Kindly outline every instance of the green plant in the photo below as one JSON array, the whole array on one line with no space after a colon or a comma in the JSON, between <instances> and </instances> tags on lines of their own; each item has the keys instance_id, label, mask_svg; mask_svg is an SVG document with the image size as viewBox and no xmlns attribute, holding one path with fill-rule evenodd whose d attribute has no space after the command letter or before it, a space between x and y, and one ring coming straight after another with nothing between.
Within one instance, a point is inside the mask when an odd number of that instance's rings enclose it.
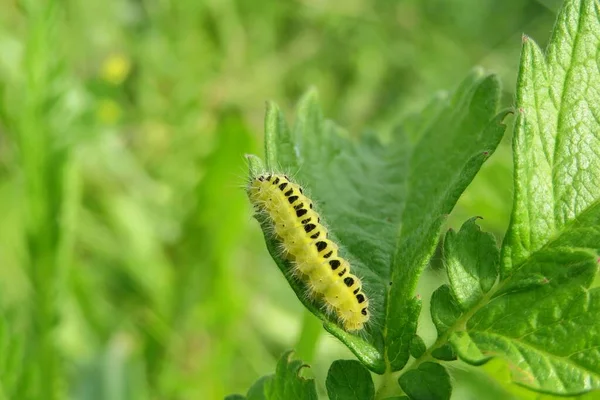
<instances>
[{"instance_id":1,"label":"green plant","mask_svg":"<svg viewBox=\"0 0 600 400\"><path fill-rule=\"evenodd\" d=\"M303 285L291 279L289 262L281 258L275 238L265 234L268 250L307 309L324 320L324 328L352 349L359 361L335 361L330 369L326 384L330 399L370 398L449 399L453 388L446 363L458 359L478 367L493 358L505 359L511 367L514 381L534 391L559 395L576 395L600 389L600 290L592 287L600 259L600 73L598 69L600 38L599 3L595 0L567 0L561 10L545 56L533 41L524 37L517 91L513 145L514 171L514 201L510 224L500 249L492 235L480 231L475 218L466 221L459 232L447 231L443 241L443 258L449 283L438 288L431 297L431 315L439 337L428 346L416 332L423 299L415 295L416 283L434 252L445 221L458 199L502 138L507 111L498 112L500 89L497 77L476 71L449 96L435 98L423 111L407 119L384 142L374 135L364 135L357 142L336 125L323 119L314 91L302 98L293 128L288 128L278 107L269 104L265 124L265 163L253 155L249 159L251 176L266 170L298 171L297 180L305 183L349 257L373 303L373 322L363 335L351 335L326 318L317 303L305 298ZM303 364L286 354L279 361L275 375L262 378L248 391L247 399L317 399L314 381L298 376ZM376 392L368 369L383 376Z\"/></svg>"}]
</instances>

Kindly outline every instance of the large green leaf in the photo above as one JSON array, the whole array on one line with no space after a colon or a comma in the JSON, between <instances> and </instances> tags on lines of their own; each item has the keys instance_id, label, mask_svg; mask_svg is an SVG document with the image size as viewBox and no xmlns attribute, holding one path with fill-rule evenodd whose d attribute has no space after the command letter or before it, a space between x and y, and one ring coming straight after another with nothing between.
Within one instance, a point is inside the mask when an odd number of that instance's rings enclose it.
<instances>
[{"instance_id":1,"label":"large green leaf","mask_svg":"<svg viewBox=\"0 0 600 400\"><path fill-rule=\"evenodd\" d=\"M408 360L410 344L414 337L421 304L414 292L419 275L432 254L445 218L483 163L495 149L505 129L501 122L505 114L496 115L500 88L496 78L476 71L450 96L438 96L419 116L411 117L385 141L370 133L355 139L333 123L324 119L314 92L310 92L301 100L293 129L288 128L279 109L272 104L268 106L266 118L266 166L255 156L249 156L251 177L266 170L288 173L303 185L327 224L332 236L342 247L343 255L351 261L353 272L360 276L370 300L372 319L364 331L357 335L347 333L322 312L322 305L306 297L306 287L291 275L291 264L281 257L277 241L267 233L266 242L271 254L305 306L324 321L326 329L343 341L370 370L381 373L387 368L398 371ZM262 221L265 232L269 232L267 221Z\"/></svg>"},{"instance_id":2,"label":"large green leaf","mask_svg":"<svg viewBox=\"0 0 600 400\"><path fill-rule=\"evenodd\" d=\"M511 222L503 246L499 282L490 291L478 289L488 287L498 257L485 241L471 240L472 248L451 246L450 259L468 260L460 265L488 265L486 274L477 273L463 279L451 279L457 268L449 269L453 296L463 307L463 312L447 323L439 341L450 340L463 360L473 364L480 364L495 356L505 358L511 366L513 380L536 391L565 395L572 395L600 389L600 288L589 289L598 271L600 247L600 102L600 73L598 69L600 38L599 3L594 0L569 0L561 9L546 57L530 39L525 38L517 90L518 113L513 146L515 162L515 198ZM433 320L446 314L436 312Z\"/></svg>"},{"instance_id":3,"label":"large green leaf","mask_svg":"<svg viewBox=\"0 0 600 400\"><path fill-rule=\"evenodd\" d=\"M524 38L517 92L518 115L514 140L515 176L515 197L511 223L504 248L503 276L509 275L513 269L518 268L531 253L541 248L600 198L600 123L600 72L598 68L598 49L600 45L600 23L598 19L598 2L594 0L568 0L559 15L547 52L547 57L530 38Z\"/></svg>"},{"instance_id":4,"label":"large green leaf","mask_svg":"<svg viewBox=\"0 0 600 400\"><path fill-rule=\"evenodd\" d=\"M533 253L505 279L500 282L488 295L461 316L455 316L455 321L446 331L462 359L477 366L494 356L503 357L511 363L514 380L525 386L539 391L565 395L581 393L600 388L600 289L589 289L598 269L598 244L600 240L600 206L595 205L538 251Z\"/></svg>"}]
</instances>

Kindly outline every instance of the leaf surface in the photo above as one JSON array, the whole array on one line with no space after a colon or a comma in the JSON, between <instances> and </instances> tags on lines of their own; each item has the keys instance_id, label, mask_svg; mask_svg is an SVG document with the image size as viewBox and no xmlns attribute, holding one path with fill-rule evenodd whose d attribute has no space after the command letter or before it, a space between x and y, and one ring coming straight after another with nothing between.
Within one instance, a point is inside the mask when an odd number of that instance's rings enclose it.
<instances>
[{"instance_id":1,"label":"leaf surface","mask_svg":"<svg viewBox=\"0 0 600 400\"><path fill-rule=\"evenodd\" d=\"M518 113L513 143L514 161L514 202L511 222L503 244L499 284L488 292L478 290L476 296L464 296L464 279L451 279L456 300L465 306L445 333L463 360L478 366L493 357L502 357L510 364L513 381L536 391L561 395L574 395L600 389L600 288L590 288L598 270L600 247L600 112L600 73L598 67L600 40L599 3L595 0L568 0L559 14L546 56L529 37L524 40L517 90ZM487 265L490 270L497 264L496 252L489 251L489 244L479 243L478 249L454 248L449 257L471 260L460 264ZM472 275L472 287L484 287L482 275ZM449 275L457 273L454 267L448 270Z\"/></svg>"},{"instance_id":2,"label":"leaf surface","mask_svg":"<svg viewBox=\"0 0 600 400\"><path fill-rule=\"evenodd\" d=\"M318 398L314 380L304 378L300 376L300 370L304 367L308 367L301 360L292 360L292 351L286 351L278 361L275 374L262 377L250 388L246 396L247 400L269 400L296 399L317 400Z\"/></svg>"},{"instance_id":3,"label":"leaf surface","mask_svg":"<svg viewBox=\"0 0 600 400\"><path fill-rule=\"evenodd\" d=\"M408 361L410 344L415 334L421 302L414 294L418 278L433 252L443 223L459 197L484 162L495 149L504 132L502 121L506 113L496 114L500 89L496 78L476 71L451 95L437 97L418 117L412 117L396 129L387 142L368 132L357 139L323 117L314 92L310 92L301 100L293 127L289 128L278 108L271 103L267 108L265 137L266 163L253 156L249 156L250 176L267 171L287 173L302 185L326 224L331 236L341 247L341 254L351 262L352 272L360 277L370 302L371 320L361 335L350 334L341 329L331 317L325 314L319 300L307 298L305 284L292 276L292 264L281 257L277 240L269 235L268 221L262 221L267 247L299 298L308 309L323 320L325 328L347 345L368 368L382 374L386 368L398 370Z\"/></svg>"},{"instance_id":4,"label":"leaf surface","mask_svg":"<svg viewBox=\"0 0 600 400\"><path fill-rule=\"evenodd\" d=\"M335 360L332 364L329 370L326 381L327 392L330 400L369 400L374 398L375 392L374 385L369 371L359 362L355 360Z\"/></svg>"},{"instance_id":5,"label":"leaf surface","mask_svg":"<svg viewBox=\"0 0 600 400\"><path fill-rule=\"evenodd\" d=\"M411 400L449 400L452 392L452 387L449 374L443 366L437 363L427 362L418 366L418 368L409 370L402 375L398 380L401 387Z\"/></svg>"}]
</instances>

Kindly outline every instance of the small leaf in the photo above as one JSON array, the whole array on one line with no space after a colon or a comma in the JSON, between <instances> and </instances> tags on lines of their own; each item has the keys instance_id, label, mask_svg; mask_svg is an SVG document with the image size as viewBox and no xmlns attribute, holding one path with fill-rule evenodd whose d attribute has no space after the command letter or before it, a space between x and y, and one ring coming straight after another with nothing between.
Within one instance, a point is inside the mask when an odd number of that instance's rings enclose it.
<instances>
[{"instance_id":1,"label":"small leaf","mask_svg":"<svg viewBox=\"0 0 600 400\"><path fill-rule=\"evenodd\" d=\"M250 388L246 396L248 400L267 400L265 389L266 384L273 379L273 375L267 375L269 376L264 376L258 379Z\"/></svg>"},{"instance_id":2,"label":"small leaf","mask_svg":"<svg viewBox=\"0 0 600 400\"><path fill-rule=\"evenodd\" d=\"M409 370L402 375L398 380L401 387L411 400L445 400L450 399L452 388L449 375L445 368L439 364L431 362L427 362L422 364L416 369Z\"/></svg>"},{"instance_id":3,"label":"small leaf","mask_svg":"<svg viewBox=\"0 0 600 400\"><path fill-rule=\"evenodd\" d=\"M426 350L426 346L423 340L420 336L416 335L415 335L412 340L410 346L410 353L412 357L417 358L421 357L425 352Z\"/></svg>"},{"instance_id":4,"label":"small leaf","mask_svg":"<svg viewBox=\"0 0 600 400\"><path fill-rule=\"evenodd\" d=\"M249 169L249 173L250 177L256 176L264 171L265 171L265 167L261 159L258 157L254 155L248 154L250 155L246 155L246 158L248 163Z\"/></svg>"},{"instance_id":5,"label":"small leaf","mask_svg":"<svg viewBox=\"0 0 600 400\"><path fill-rule=\"evenodd\" d=\"M448 343L447 343L443 345L442 346L435 349L431 353L433 357L439 360L446 361L453 361L457 359L457 355L453 347Z\"/></svg>"},{"instance_id":6,"label":"small leaf","mask_svg":"<svg viewBox=\"0 0 600 400\"><path fill-rule=\"evenodd\" d=\"M275 374L262 377L250 388L246 396L247 400L268 400L297 399L318 400L314 379L307 379L300 376L300 370L304 367L308 367L300 361L291 359L292 351L287 351L281 357L277 365Z\"/></svg>"},{"instance_id":7,"label":"small leaf","mask_svg":"<svg viewBox=\"0 0 600 400\"><path fill-rule=\"evenodd\" d=\"M311 399L317 399L315 384L314 380L304 378L299 375L301 368L308 367L299 360L291 360L292 351L288 351L282 355L277 365L275 376L265 384L265 391L267 399L285 399L298 398L310 400Z\"/></svg>"},{"instance_id":8,"label":"small leaf","mask_svg":"<svg viewBox=\"0 0 600 400\"><path fill-rule=\"evenodd\" d=\"M478 366L484 364L492 358L492 356L488 356L486 357L472 340L466 332L460 331L452 334L449 341L454 347L462 360L470 364Z\"/></svg>"},{"instance_id":9,"label":"small leaf","mask_svg":"<svg viewBox=\"0 0 600 400\"><path fill-rule=\"evenodd\" d=\"M444 246L444 258L451 286L454 296L461 308L468 309L477 303L493 286L497 278L497 273L500 260L500 253L493 235L482 232L476 223L477 218L473 218L463 224L458 234L450 230L446 235Z\"/></svg>"},{"instance_id":10,"label":"small leaf","mask_svg":"<svg viewBox=\"0 0 600 400\"><path fill-rule=\"evenodd\" d=\"M461 314L461 311L448 285L443 285L434 292L431 299L431 311L432 319L436 327L439 336L445 333L448 329L454 325Z\"/></svg>"},{"instance_id":11,"label":"small leaf","mask_svg":"<svg viewBox=\"0 0 600 400\"><path fill-rule=\"evenodd\" d=\"M355 360L337 360L332 363L328 373L326 382L327 392L330 400L366 400L373 399L375 392L373 382L369 371L359 362Z\"/></svg>"}]
</instances>

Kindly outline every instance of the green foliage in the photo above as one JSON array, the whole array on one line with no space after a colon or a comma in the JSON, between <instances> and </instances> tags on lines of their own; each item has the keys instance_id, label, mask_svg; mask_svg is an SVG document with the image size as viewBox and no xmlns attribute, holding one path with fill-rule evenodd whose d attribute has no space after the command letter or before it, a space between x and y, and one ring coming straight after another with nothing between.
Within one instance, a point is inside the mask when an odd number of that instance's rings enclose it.
<instances>
[{"instance_id":1,"label":"green foliage","mask_svg":"<svg viewBox=\"0 0 600 400\"><path fill-rule=\"evenodd\" d=\"M355 141L333 123L324 119L313 92L307 94L300 103L294 127L288 128L276 106L272 105L267 109L265 140L266 170L297 172L295 179L302 183L327 222L333 238L337 237L344 249L344 256L353 261L353 270L362 278L364 287L370 298L372 320L364 335L350 335L328 320L319 303L306 298L306 288L294 277L291 264L280 255L276 238L266 235L269 250L298 296L310 310L324 319L326 329L342 340L373 372L384 373L388 361L394 371L400 369L408 359L410 341L414 336L421 301L408 295L413 292L418 277L433 252L442 223L464 189L500 141L504 128L501 121L506 113L495 116L499 94L499 85L494 77L475 72L450 96L439 98L427 111L427 124L397 127L388 143L383 144L376 136L366 135ZM250 175L254 176L263 169L259 159L250 158ZM458 145L461 151L457 154L453 147Z\"/></svg>"},{"instance_id":2,"label":"green foliage","mask_svg":"<svg viewBox=\"0 0 600 400\"><path fill-rule=\"evenodd\" d=\"M600 388L600 364L596 349L600 341L597 324L600 319L600 291L590 288L598 269L600 214L600 190L592 183L600 178L600 163L594 143L598 143L597 96L598 83L595 50L599 45L600 26L597 1L570 1L562 10L545 57L530 39L525 37L517 93L518 114L514 139L515 171L515 199L510 227L503 245L499 283L490 291L490 283L496 279L497 252L490 250L491 240L481 234L478 249L464 250L463 255L479 265L488 264L486 273L470 274L475 283L453 278L456 273L451 267L448 271L454 294L463 307L464 314L457 319L453 342L464 361L479 364L491 356L504 357L513 367L513 380L535 390L566 395L582 393ZM479 286L483 288L473 300L463 293ZM463 263L463 276L471 270ZM449 260L456 258L450 253Z\"/></svg>"},{"instance_id":3,"label":"green foliage","mask_svg":"<svg viewBox=\"0 0 600 400\"><path fill-rule=\"evenodd\" d=\"M408 399L398 384L398 377L432 362L444 365L452 376L453 398L554 399L510 383L510 378L541 377L536 387L551 387L537 361L594 381L594 353L582 351L569 357L559 352L594 346L594 284L585 258L598 251L595 214L590 211L597 198L596 176L595 137L578 133L595 128L597 71L594 67L596 2L567 2L546 56L528 39L518 91L514 89L522 31L545 43L561 0L356 0L341 2L255 0L162 1L140 0L20 0L0 3L0 399L222 399L228 393L247 393L231 399L272 396L290 396L286 388L305 385L311 397L327 398L327 370L332 361L352 356L340 341L323 334L320 305L301 302L273 266L244 195L244 154L258 152L263 122L267 133L266 164L296 176L319 197L318 205L345 249L351 250L377 297L375 323L360 337L346 335L326 320L326 326L360 355L361 388L371 387L366 366L385 373L373 377L376 399ZM511 188L511 149L503 140L449 213L480 161L469 157L487 149L475 126L494 112L487 109L510 106L516 94L523 113L516 112L521 153L516 154L520 187ZM431 266L422 273L440 232L480 214L477 224L500 240L508 225L513 192L519 203L499 263L483 263L485 252L460 236L436 248ZM287 131L284 116L310 86L317 88L324 113L341 121L349 133L320 118L313 92L305 97L292 129L274 141L270 133ZM517 330L534 321L541 330L531 335L550 351L542 356L528 348L517 355ZM479 70L452 93L429 98L436 90L455 86L476 63L497 74L505 90L498 92L496 78L484 78ZM513 329L497 322L482 333L478 329L501 314L494 304L504 305L523 317ZM293 371L302 364L289 358L270 376L285 348L295 348L297 356L315 367ZM435 324L421 323L416 334L417 314L423 323L431 292L445 283L451 284L435 294L431 309ZM304 147L311 163L295 158L298 137L312 138ZM322 128L340 139L320 148L322 138L313 134ZM352 192L347 206L326 187L332 181L342 193ZM491 242L473 223L469 233L492 249ZM483 275L497 268L498 278L491 290ZM268 102L266 121L262 120L264 99L275 99L282 109ZM505 297L526 302L527 309L502 302ZM319 149L338 152L328 165ZM538 150L554 147L559 150L546 160ZM531 293L546 294L548 303L532 301ZM561 391L576 393L577 378ZM559 349L565 334L577 340ZM547 270L567 264L563 275ZM457 353L475 367L453 360ZM540 192L527 192L540 181ZM593 399L596 391L576 397ZM433 345L437 326L441 339ZM534 310L535 320L522 315Z\"/></svg>"},{"instance_id":4,"label":"green foliage","mask_svg":"<svg viewBox=\"0 0 600 400\"><path fill-rule=\"evenodd\" d=\"M373 300L373 324L359 337L342 331L320 311L318 302L305 299L302 283L291 278L291 264L278 253L276 238L266 235L268 248L295 291L308 308L324 320L325 328L345 343L369 369L385 376L404 367L411 354L416 360L397 380L409 399L450 399L452 387L447 369L432 360L451 361L458 358L473 365L482 365L494 357L504 359L511 367L513 380L535 391L563 395L575 395L600 389L600 360L597 349L600 344L600 289L591 287L598 270L600 241L600 166L598 126L600 94L597 50L600 46L600 6L596 0L570 0L561 9L546 55L525 36L517 89L517 113L513 143L514 167L514 202L510 224L501 249L492 235L481 231L474 217L466 222L457 233L451 230L444 236L443 255L449 284L440 286L431 297L431 315L439 337L428 349L415 333L422 301L414 295L417 281L433 253L444 219L502 137L504 112L495 116L499 91L496 77L472 75L448 98L438 98L418 115L395 129L386 143L372 134L355 141L334 124L324 120L312 92L300 104L294 127L289 129L276 105L268 106L265 145L267 170L297 171L297 177L317 201L320 211L364 282L365 290ZM341 389L333 390L333 376L343 375L335 362L327 380L330 398L336 398ZM364 378L346 379L347 399ZM252 158L250 176L262 171L259 159Z\"/></svg>"},{"instance_id":5,"label":"green foliage","mask_svg":"<svg viewBox=\"0 0 600 400\"><path fill-rule=\"evenodd\" d=\"M398 382L410 400L420 400L435 399L446 400L450 399L452 388L449 375L445 368L439 364L431 362L427 362L420 365L416 369L412 369L406 372L399 378Z\"/></svg>"},{"instance_id":6,"label":"green foliage","mask_svg":"<svg viewBox=\"0 0 600 400\"><path fill-rule=\"evenodd\" d=\"M449 279L456 300L461 309L468 309L473 306L479 301L490 291L497 279L500 254L494 237L489 234L482 233L477 225L474 218L464 224L458 233L450 231L446 234L444 244L444 258Z\"/></svg>"},{"instance_id":7,"label":"green foliage","mask_svg":"<svg viewBox=\"0 0 600 400\"><path fill-rule=\"evenodd\" d=\"M308 366L299 361L291 359L292 355L292 351L287 351L281 357L278 362L275 374L260 378L249 390L246 396L238 395L227 396L227 399L232 400L242 399L253 400L271 400L298 399L317 400L317 395L314 380L300 377L301 369Z\"/></svg>"},{"instance_id":8,"label":"green foliage","mask_svg":"<svg viewBox=\"0 0 600 400\"><path fill-rule=\"evenodd\" d=\"M359 362L355 360L336 360L331 366L328 373L326 382L327 390L330 400L370 400L374 398L375 392L373 383L369 371Z\"/></svg>"},{"instance_id":9,"label":"green foliage","mask_svg":"<svg viewBox=\"0 0 600 400\"><path fill-rule=\"evenodd\" d=\"M598 269L600 214L599 210L600 192L594 183L600 176L599 161L594 143L598 143L597 94L598 83L595 50L599 44L600 25L597 1L570 1L562 10L545 57L530 39L525 37L517 93L518 114L514 139L515 177L515 199L510 227L503 244L499 281L493 289L490 283L496 280L497 251L493 249L493 239L481 233L470 240L472 247L457 250L461 235L447 234L446 241L448 271L453 294L464 311L461 315L453 314L454 326L441 333L452 335L451 340L463 360L478 365L493 356L505 358L513 367L513 380L534 390L565 395L577 394L600 388L600 367L596 349L600 341L597 324L600 319L600 291L590 288ZM465 235L474 230L471 220L463 228ZM457 253L469 261L456 263Z\"/></svg>"}]
</instances>

